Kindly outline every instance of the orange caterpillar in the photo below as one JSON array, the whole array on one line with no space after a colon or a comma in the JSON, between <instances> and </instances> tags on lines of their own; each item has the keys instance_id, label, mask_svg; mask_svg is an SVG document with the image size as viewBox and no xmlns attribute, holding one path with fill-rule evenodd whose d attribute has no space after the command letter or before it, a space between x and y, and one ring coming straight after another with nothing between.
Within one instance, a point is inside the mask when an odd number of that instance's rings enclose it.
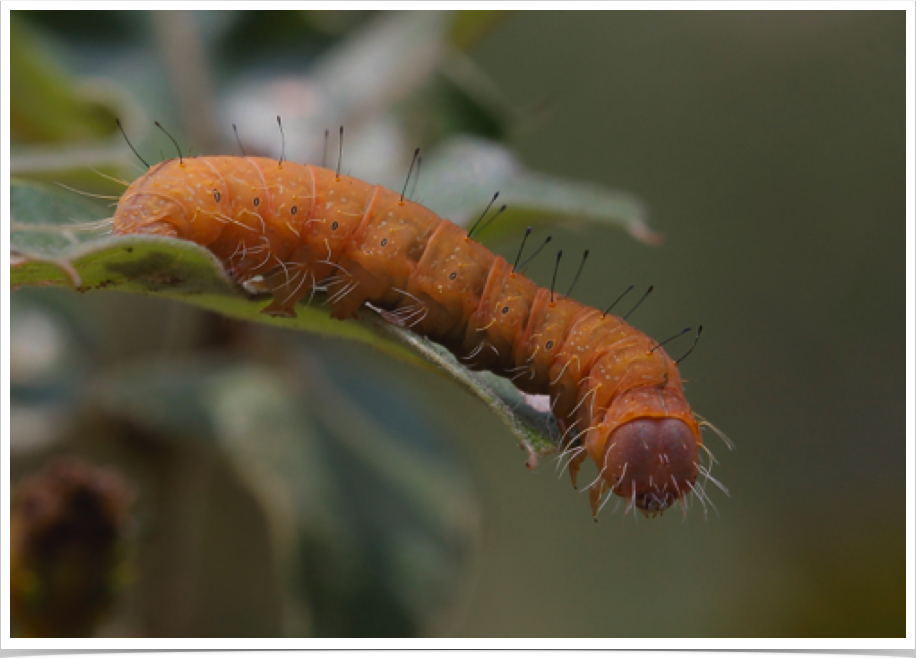
<instances>
[{"instance_id":1,"label":"orange caterpillar","mask_svg":"<svg viewBox=\"0 0 916 658\"><path fill-rule=\"evenodd\" d=\"M686 401L677 365L654 340L618 318L536 285L457 226L395 192L320 167L253 157L195 157L161 162L132 183L119 202L114 218L114 234L157 234L193 241L214 253L240 282L261 275L274 298L263 312L273 316L295 317L295 305L318 285L325 285L334 318L350 318L365 302L389 312L385 315L445 346L470 367L513 378L519 389L530 394L549 394L561 431L574 437L564 446L574 455L569 465L574 487L581 464L590 456L601 473L590 486L591 508L596 515L602 495L611 490L647 514L660 513L693 491L700 471L698 451L702 444L699 424Z\"/></svg>"}]
</instances>

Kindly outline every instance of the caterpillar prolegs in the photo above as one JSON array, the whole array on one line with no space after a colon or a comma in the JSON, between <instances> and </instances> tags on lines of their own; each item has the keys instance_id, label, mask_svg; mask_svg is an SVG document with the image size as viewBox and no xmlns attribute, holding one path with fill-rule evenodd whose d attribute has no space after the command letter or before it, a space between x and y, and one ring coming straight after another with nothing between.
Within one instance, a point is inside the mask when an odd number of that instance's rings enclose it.
<instances>
[{"instance_id":1,"label":"caterpillar prolegs","mask_svg":"<svg viewBox=\"0 0 916 658\"><path fill-rule=\"evenodd\" d=\"M325 286L334 318L349 318L366 302L387 312L388 317L448 348L468 366L511 378L519 389L530 394L547 394L572 457L569 467L574 486L582 462L591 457L600 474L589 486L592 510L596 515L602 497L610 490L647 514L660 513L694 490L701 470L698 452L702 442L699 424L685 399L677 365L656 342L621 319L536 285L453 223L397 193L323 168L260 157L189 157L160 163L132 183L120 200L114 218L114 234L159 234L193 241L214 253L238 281L261 275L273 298L263 312L274 316L295 317L295 305L318 285Z\"/></svg>"}]
</instances>

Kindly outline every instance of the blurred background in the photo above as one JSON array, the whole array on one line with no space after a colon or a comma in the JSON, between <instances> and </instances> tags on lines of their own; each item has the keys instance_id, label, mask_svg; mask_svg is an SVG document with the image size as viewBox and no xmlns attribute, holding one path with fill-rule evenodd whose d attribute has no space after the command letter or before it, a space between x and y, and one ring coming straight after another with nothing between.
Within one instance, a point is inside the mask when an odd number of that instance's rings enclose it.
<instances>
[{"instance_id":1,"label":"blurred background","mask_svg":"<svg viewBox=\"0 0 916 658\"><path fill-rule=\"evenodd\" d=\"M283 115L288 158L321 163L325 129L347 125L345 161L352 175L399 189L414 149L468 136L533 171L625 191L643 202L664 242L652 247L609 224L559 216L541 217L564 250L593 254L575 296L604 307L630 284L657 286L633 322L657 339L699 322L706 328L698 349L682 367L691 405L735 441L735 452L707 434L730 497L711 489L716 509L649 520L607 511L593 524L585 495L573 491L548 458L530 472L510 432L486 407L445 377L350 341L242 323L173 301L114 293L22 288L12 296L13 613L22 635L213 636L901 637L905 635L904 229L905 215L905 35L904 12L618 12L401 14L345 12L12 12L12 158L13 176L117 196L123 188L93 172L131 179L139 173L112 120L119 115L137 148L151 160L173 156L172 145L150 127L157 118L193 153L238 152L231 125L237 123L246 151L278 157L275 115ZM494 236L493 250L513 256L522 231ZM547 284L553 259L541 258L528 274ZM420 177L417 199L435 198ZM494 191L479 180L484 203Z\"/></svg>"}]
</instances>

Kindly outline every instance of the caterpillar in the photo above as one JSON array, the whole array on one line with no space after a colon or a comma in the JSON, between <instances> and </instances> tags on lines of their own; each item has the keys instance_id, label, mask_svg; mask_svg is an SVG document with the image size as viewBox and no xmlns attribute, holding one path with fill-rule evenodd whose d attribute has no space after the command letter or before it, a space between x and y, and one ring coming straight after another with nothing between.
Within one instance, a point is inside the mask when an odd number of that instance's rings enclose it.
<instances>
[{"instance_id":1,"label":"caterpillar","mask_svg":"<svg viewBox=\"0 0 916 658\"><path fill-rule=\"evenodd\" d=\"M325 287L333 318L347 319L368 302L388 318L444 346L472 369L484 369L511 379L524 393L550 396L552 410L557 419L574 488L581 465L590 457L600 473L588 487L594 517L613 492L648 516L658 515L692 492L705 499L696 478L709 472L700 464L701 422L686 401L678 368L659 343L616 316L539 286L471 237L464 229L394 191L322 167L260 157L202 156L163 160L134 181L120 198L113 219L113 234L153 234L192 241L210 250L238 282L259 279L273 297L262 312L276 317L296 317L296 304L319 286Z\"/></svg>"}]
</instances>

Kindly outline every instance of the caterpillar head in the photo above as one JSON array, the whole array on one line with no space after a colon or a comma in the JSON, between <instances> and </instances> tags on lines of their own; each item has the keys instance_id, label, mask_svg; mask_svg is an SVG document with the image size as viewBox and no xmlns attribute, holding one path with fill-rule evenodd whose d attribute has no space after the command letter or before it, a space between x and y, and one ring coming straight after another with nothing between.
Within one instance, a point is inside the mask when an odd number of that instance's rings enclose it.
<instances>
[{"instance_id":1,"label":"caterpillar head","mask_svg":"<svg viewBox=\"0 0 916 658\"><path fill-rule=\"evenodd\" d=\"M616 494L629 500L646 515L655 515L664 511L692 490L698 474L698 443L693 431L686 423L677 418L662 418L642 417L628 422L615 429L610 435L606 457L608 467L604 482L611 487Z\"/></svg>"},{"instance_id":2,"label":"caterpillar head","mask_svg":"<svg viewBox=\"0 0 916 658\"><path fill-rule=\"evenodd\" d=\"M646 387L630 391L619 398L612 407L606 434L601 432L589 451L602 472L600 487L601 491L611 490L648 516L660 514L694 490L699 470L699 449L701 442L699 428L679 390L660 390L654 387Z\"/></svg>"}]
</instances>

